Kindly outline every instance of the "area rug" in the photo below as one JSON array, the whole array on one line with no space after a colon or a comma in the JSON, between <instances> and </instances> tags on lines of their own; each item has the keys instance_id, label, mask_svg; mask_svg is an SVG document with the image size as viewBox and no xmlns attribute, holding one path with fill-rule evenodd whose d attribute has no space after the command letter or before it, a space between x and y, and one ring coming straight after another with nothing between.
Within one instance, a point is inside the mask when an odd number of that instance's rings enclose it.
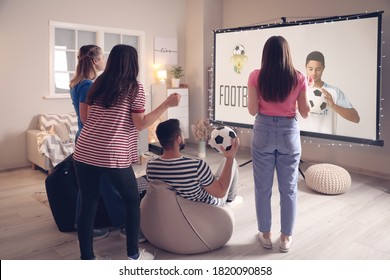
<instances>
[{"instance_id":1,"label":"area rug","mask_svg":"<svg viewBox=\"0 0 390 280\"><path fill-rule=\"evenodd\" d=\"M44 205L49 206L49 204L46 192L34 192L32 195L32 197L40 203Z\"/></svg>"}]
</instances>

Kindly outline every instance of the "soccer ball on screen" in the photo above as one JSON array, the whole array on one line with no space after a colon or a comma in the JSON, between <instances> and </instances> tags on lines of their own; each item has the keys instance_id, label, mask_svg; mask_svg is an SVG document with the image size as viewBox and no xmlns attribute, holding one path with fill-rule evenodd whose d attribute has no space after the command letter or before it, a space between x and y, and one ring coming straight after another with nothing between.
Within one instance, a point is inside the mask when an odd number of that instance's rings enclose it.
<instances>
[{"instance_id":1,"label":"soccer ball on screen","mask_svg":"<svg viewBox=\"0 0 390 280\"><path fill-rule=\"evenodd\" d=\"M222 126L214 129L211 133L209 143L210 147L215 151L219 153L223 153L220 147L221 146L222 146L226 149L224 150L230 150L231 148L231 139L233 139L237 137L237 135L234 130L226 126Z\"/></svg>"},{"instance_id":2,"label":"soccer ball on screen","mask_svg":"<svg viewBox=\"0 0 390 280\"><path fill-rule=\"evenodd\" d=\"M244 46L239 44L240 45L236 45L233 50L233 55L243 55L245 54L245 50Z\"/></svg>"},{"instance_id":3,"label":"soccer ball on screen","mask_svg":"<svg viewBox=\"0 0 390 280\"><path fill-rule=\"evenodd\" d=\"M308 91L308 98L310 106L310 112L316 114L321 114L327 107L327 103L323 93L322 93L320 89L316 88L310 88Z\"/></svg>"}]
</instances>

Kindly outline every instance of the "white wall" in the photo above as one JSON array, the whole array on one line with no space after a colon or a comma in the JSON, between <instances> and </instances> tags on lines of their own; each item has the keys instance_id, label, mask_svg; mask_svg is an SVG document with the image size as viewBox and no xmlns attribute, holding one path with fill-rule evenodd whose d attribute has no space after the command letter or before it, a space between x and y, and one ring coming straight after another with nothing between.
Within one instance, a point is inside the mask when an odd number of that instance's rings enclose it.
<instances>
[{"instance_id":1,"label":"white wall","mask_svg":"<svg viewBox=\"0 0 390 280\"><path fill-rule=\"evenodd\" d=\"M341 15L356 14L364 12L373 12L383 10L383 41L388 43L383 45L383 54L387 56L383 61L382 67L383 83L382 93L385 99L382 105L384 117L381 120L381 138L385 143L384 147L362 146L355 144L349 145L349 143L314 138L302 137L303 142L303 160L333 163L355 170L367 173L386 177L390 177L390 78L390 43L390 4L390 0L373 0L369 1L363 0L331 0L327 1L319 0L298 0L294 1L278 0L271 1L261 0L245 0L241 1L231 0L224 0L223 5L223 28L244 26L268 23L270 22L281 22L280 18L285 17L289 20L296 20ZM250 133L241 133L243 142L247 144L250 142Z\"/></svg>"},{"instance_id":2,"label":"white wall","mask_svg":"<svg viewBox=\"0 0 390 280\"><path fill-rule=\"evenodd\" d=\"M213 41L214 39L212 30L221 28L222 24L222 6L223 0L187 0L187 21L186 52L187 74L187 78L189 86L190 100L190 108L189 113L190 119L190 123L194 123L198 119L208 118L208 112L209 100L207 88L208 86L208 74L207 69L212 66L213 59L212 55L213 49ZM190 133L190 140L194 141L192 133Z\"/></svg>"},{"instance_id":3,"label":"white wall","mask_svg":"<svg viewBox=\"0 0 390 280\"><path fill-rule=\"evenodd\" d=\"M154 36L165 37L177 37L179 44L179 63L185 67L185 0L112 0L108 1L100 0L87 0L83 1L75 0L36 0L32 1L22 0L0 0L0 54L1 58L0 77L0 98L1 102L0 117L0 170L28 165L26 154L26 129L37 127L37 116L42 113L66 113L74 110L70 99L44 99L43 96L48 95L49 83L49 21L57 21L127 29L145 31L146 35L146 89L150 89L150 84L154 82L153 63L153 44Z\"/></svg>"},{"instance_id":4,"label":"white wall","mask_svg":"<svg viewBox=\"0 0 390 280\"><path fill-rule=\"evenodd\" d=\"M205 109L204 72L204 50L203 46L204 42L204 5L205 0L187 0L186 15L187 13L186 24L186 56L187 70L186 75L189 86L189 120L191 125L196 119L205 117ZM193 137L191 130L190 132L190 138Z\"/></svg>"}]
</instances>

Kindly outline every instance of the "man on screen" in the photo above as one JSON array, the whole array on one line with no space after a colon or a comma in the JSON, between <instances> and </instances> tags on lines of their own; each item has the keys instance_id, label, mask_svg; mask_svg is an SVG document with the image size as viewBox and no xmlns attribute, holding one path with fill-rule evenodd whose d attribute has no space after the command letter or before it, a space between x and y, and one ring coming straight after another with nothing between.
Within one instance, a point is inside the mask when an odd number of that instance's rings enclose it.
<instances>
[{"instance_id":1,"label":"man on screen","mask_svg":"<svg viewBox=\"0 0 390 280\"><path fill-rule=\"evenodd\" d=\"M308 79L309 86L312 90L314 99L311 103L311 106L317 106L315 98L318 97L318 90L322 92L322 96L326 104L325 104L315 112L311 113L322 115L325 119L326 117L331 121L335 119L334 112L345 119L355 123L359 123L360 119L359 115L343 92L339 88L330 85L321 80L325 67L325 62L324 55L318 51L313 51L306 57L306 72Z\"/></svg>"}]
</instances>

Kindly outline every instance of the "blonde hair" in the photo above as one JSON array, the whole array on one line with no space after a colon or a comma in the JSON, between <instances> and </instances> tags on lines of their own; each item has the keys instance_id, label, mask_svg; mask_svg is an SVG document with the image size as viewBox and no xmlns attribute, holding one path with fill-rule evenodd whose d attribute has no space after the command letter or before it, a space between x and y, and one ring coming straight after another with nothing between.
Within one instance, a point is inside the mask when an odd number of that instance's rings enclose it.
<instances>
[{"instance_id":1,"label":"blonde hair","mask_svg":"<svg viewBox=\"0 0 390 280\"><path fill-rule=\"evenodd\" d=\"M72 88L74 87L82 81L86 79L94 80L98 76L93 62L102 52L101 48L95 45L85 45L80 48L77 56L78 62L74 76L70 82L69 87Z\"/></svg>"}]
</instances>

